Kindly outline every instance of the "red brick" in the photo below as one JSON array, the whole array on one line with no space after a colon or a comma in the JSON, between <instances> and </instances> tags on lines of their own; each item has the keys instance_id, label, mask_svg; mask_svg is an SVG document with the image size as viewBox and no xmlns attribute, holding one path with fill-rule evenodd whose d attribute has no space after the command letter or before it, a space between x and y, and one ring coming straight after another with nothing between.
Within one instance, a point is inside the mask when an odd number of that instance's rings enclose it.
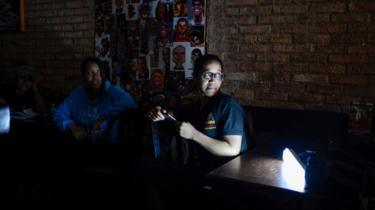
<instances>
[{"instance_id":1,"label":"red brick","mask_svg":"<svg viewBox=\"0 0 375 210\"><path fill-rule=\"evenodd\" d=\"M291 74L288 72L275 72L272 74L273 78L272 78L274 83L279 84L289 84L291 79ZM277 90L279 90L278 88Z\"/></svg>"},{"instance_id":2,"label":"red brick","mask_svg":"<svg viewBox=\"0 0 375 210\"><path fill-rule=\"evenodd\" d=\"M68 16L70 17L65 17L64 19L64 23L82 23L83 21L83 17L81 16Z\"/></svg>"},{"instance_id":3,"label":"red brick","mask_svg":"<svg viewBox=\"0 0 375 210\"><path fill-rule=\"evenodd\" d=\"M289 34L275 34L277 35L272 35L271 40L271 42L276 43L292 43L292 36Z\"/></svg>"},{"instance_id":4,"label":"red brick","mask_svg":"<svg viewBox=\"0 0 375 210\"><path fill-rule=\"evenodd\" d=\"M237 19L237 24L244 25L248 25L255 24L257 19L256 20L256 16L251 16L249 17L243 17L239 19Z\"/></svg>"},{"instance_id":5,"label":"red brick","mask_svg":"<svg viewBox=\"0 0 375 210\"><path fill-rule=\"evenodd\" d=\"M285 24L273 25L272 30L272 32L277 33L304 33L308 32L308 28L307 25L298 24L298 23L296 24Z\"/></svg>"},{"instance_id":6,"label":"red brick","mask_svg":"<svg viewBox=\"0 0 375 210\"><path fill-rule=\"evenodd\" d=\"M253 44L258 42L261 43L292 43L292 36L288 34L251 34L249 35L245 35L241 36L241 38L242 42L247 43L251 43Z\"/></svg>"},{"instance_id":7,"label":"red brick","mask_svg":"<svg viewBox=\"0 0 375 210\"><path fill-rule=\"evenodd\" d=\"M375 32L375 27L373 23L371 22L369 23L349 23L348 26L348 32L358 33L359 32L363 33L364 32Z\"/></svg>"},{"instance_id":8,"label":"red brick","mask_svg":"<svg viewBox=\"0 0 375 210\"><path fill-rule=\"evenodd\" d=\"M330 23L331 24L326 23L319 22L315 23L314 23L309 26L309 30L310 32L319 33L337 33L346 32L347 28L346 24L340 24L334 23L336 24Z\"/></svg>"},{"instance_id":9,"label":"red brick","mask_svg":"<svg viewBox=\"0 0 375 210\"><path fill-rule=\"evenodd\" d=\"M308 11L309 5L307 4L294 4L292 5L274 5L273 10L275 13L282 14L304 14Z\"/></svg>"},{"instance_id":10,"label":"red brick","mask_svg":"<svg viewBox=\"0 0 375 210\"><path fill-rule=\"evenodd\" d=\"M71 0L69 1L65 1L65 8L80 8L88 6L86 5L85 5L84 1L75 1L77 0L73 1Z\"/></svg>"},{"instance_id":11,"label":"red brick","mask_svg":"<svg viewBox=\"0 0 375 210\"><path fill-rule=\"evenodd\" d=\"M240 91L236 91L234 95L235 98L242 102L242 104L250 104L250 101L254 100L255 96L255 92L254 90L242 89Z\"/></svg>"},{"instance_id":12,"label":"red brick","mask_svg":"<svg viewBox=\"0 0 375 210\"><path fill-rule=\"evenodd\" d=\"M330 75L329 82L332 84L338 84L351 85L366 86L368 82L368 80L367 76L363 75Z\"/></svg>"},{"instance_id":13,"label":"red brick","mask_svg":"<svg viewBox=\"0 0 375 210\"><path fill-rule=\"evenodd\" d=\"M240 33L267 33L271 32L271 26L267 25L259 25L257 26L240 26Z\"/></svg>"},{"instance_id":14,"label":"red brick","mask_svg":"<svg viewBox=\"0 0 375 210\"><path fill-rule=\"evenodd\" d=\"M255 5L257 4L257 0L232 0L230 1L226 1L226 5L231 6L238 6L251 5Z\"/></svg>"},{"instance_id":15,"label":"red brick","mask_svg":"<svg viewBox=\"0 0 375 210\"><path fill-rule=\"evenodd\" d=\"M320 22L330 22L330 15L326 14L309 14L309 22L319 23Z\"/></svg>"},{"instance_id":16,"label":"red brick","mask_svg":"<svg viewBox=\"0 0 375 210\"><path fill-rule=\"evenodd\" d=\"M316 3L312 5L311 6L310 10L313 12L330 13L341 12L345 12L346 8L346 7L345 3L337 2L333 2L335 3Z\"/></svg>"},{"instance_id":17,"label":"red brick","mask_svg":"<svg viewBox=\"0 0 375 210\"><path fill-rule=\"evenodd\" d=\"M290 15L275 15L273 16L259 16L258 18L258 22L262 24L269 24L284 23L282 24L288 23L292 23L296 22L296 16Z\"/></svg>"},{"instance_id":18,"label":"red brick","mask_svg":"<svg viewBox=\"0 0 375 210\"><path fill-rule=\"evenodd\" d=\"M349 64L347 68L347 73L350 74L375 74L375 71L374 64ZM369 81L375 81L370 79Z\"/></svg>"},{"instance_id":19,"label":"red brick","mask_svg":"<svg viewBox=\"0 0 375 210\"><path fill-rule=\"evenodd\" d=\"M259 6L255 7L241 7L240 10L240 15L257 15L268 14L272 14L272 6Z\"/></svg>"},{"instance_id":20,"label":"red brick","mask_svg":"<svg viewBox=\"0 0 375 210\"><path fill-rule=\"evenodd\" d=\"M228 52L224 52L223 56L221 57L225 60L230 59L228 60L241 61L247 61L247 62L251 61L255 61L255 54L251 53L243 53L239 54L239 53Z\"/></svg>"},{"instance_id":21,"label":"red brick","mask_svg":"<svg viewBox=\"0 0 375 210\"><path fill-rule=\"evenodd\" d=\"M327 55L325 54L321 54L303 53L299 53L295 54L292 54L291 57L291 62L304 63L327 63Z\"/></svg>"},{"instance_id":22,"label":"red brick","mask_svg":"<svg viewBox=\"0 0 375 210\"><path fill-rule=\"evenodd\" d=\"M348 53L351 54L366 54L370 52L374 52L374 46L372 45L368 45L364 43L360 44L362 45L349 45L348 48Z\"/></svg>"},{"instance_id":23,"label":"red brick","mask_svg":"<svg viewBox=\"0 0 375 210\"><path fill-rule=\"evenodd\" d=\"M375 95L375 91L374 89L370 89L366 86L367 87L359 86L345 86L343 94L344 93L346 95L351 95L360 96L361 98L365 98L365 100L369 101L369 97L374 97Z\"/></svg>"},{"instance_id":24,"label":"red brick","mask_svg":"<svg viewBox=\"0 0 375 210\"><path fill-rule=\"evenodd\" d=\"M360 97L356 96L350 96L335 94L331 95L328 95L326 98L326 102L328 103L340 105L348 105L354 102L356 102L360 101Z\"/></svg>"},{"instance_id":25,"label":"red brick","mask_svg":"<svg viewBox=\"0 0 375 210\"><path fill-rule=\"evenodd\" d=\"M339 14L337 15L333 15L331 16L332 22L366 22L370 22L371 20L371 16L366 14Z\"/></svg>"},{"instance_id":26,"label":"red brick","mask_svg":"<svg viewBox=\"0 0 375 210\"><path fill-rule=\"evenodd\" d=\"M306 52L307 49L306 45L302 44L294 44L296 45L290 44L274 44L273 51L276 52Z\"/></svg>"},{"instance_id":27,"label":"red brick","mask_svg":"<svg viewBox=\"0 0 375 210\"><path fill-rule=\"evenodd\" d=\"M78 9L74 9L66 10L64 14L66 16L77 16L86 15L90 14L90 10L88 10L85 8L76 8Z\"/></svg>"},{"instance_id":28,"label":"red brick","mask_svg":"<svg viewBox=\"0 0 375 210\"><path fill-rule=\"evenodd\" d=\"M256 63L253 62L249 63L241 63L240 66L240 70L243 71L268 71L272 69L272 64L268 63Z\"/></svg>"},{"instance_id":29,"label":"red brick","mask_svg":"<svg viewBox=\"0 0 375 210\"><path fill-rule=\"evenodd\" d=\"M333 63L343 64L348 63L346 64L355 63L367 63L368 61L368 56L366 55L358 55L354 54L352 55L329 55L329 61Z\"/></svg>"},{"instance_id":30,"label":"red brick","mask_svg":"<svg viewBox=\"0 0 375 210\"><path fill-rule=\"evenodd\" d=\"M238 68L238 64L237 64L233 62L225 62L224 65L224 69L229 72L234 71L236 71Z\"/></svg>"},{"instance_id":31,"label":"red brick","mask_svg":"<svg viewBox=\"0 0 375 210\"><path fill-rule=\"evenodd\" d=\"M252 72L247 73L239 72L235 72L231 71L233 72L227 73L225 75L225 79L227 80L236 81L240 81L255 82L257 80L257 76L256 73Z\"/></svg>"},{"instance_id":32,"label":"red brick","mask_svg":"<svg viewBox=\"0 0 375 210\"><path fill-rule=\"evenodd\" d=\"M274 65L273 69L275 70L273 71L288 72L308 72L309 70L308 65L306 64L283 64L279 65Z\"/></svg>"},{"instance_id":33,"label":"red brick","mask_svg":"<svg viewBox=\"0 0 375 210\"><path fill-rule=\"evenodd\" d=\"M324 96L320 94L302 93L290 93L289 96L288 100L290 101L297 102L318 103L322 103L324 99Z\"/></svg>"},{"instance_id":34,"label":"red brick","mask_svg":"<svg viewBox=\"0 0 375 210\"><path fill-rule=\"evenodd\" d=\"M346 32L347 30L347 26L344 24L331 24L327 26L327 32L332 33L339 33Z\"/></svg>"},{"instance_id":35,"label":"red brick","mask_svg":"<svg viewBox=\"0 0 375 210\"><path fill-rule=\"evenodd\" d=\"M242 45L240 46L240 50L241 54L243 52L271 52L272 48L272 47L269 43L268 45L262 44L256 44L252 45Z\"/></svg>"},{"instance_id":36,"label":"red brick","mask_svg":"<svg viewBox=\"0 0 375 210\"><path fill-rule=\"evenodd\" d=\"M228 7L230 8L226 8L225 11L226 15L230 15L228 16L235 15L239 15L239 11L240 11L238 7Z\"/></svg>"},{"instance_id":37,"label":"red brick","mask_svg":"<svg viewBox=\"0 0 375 210\"><path fill-rule=\"evenodd\" d=\"M287 93L283 93L274 91L270 91L256 90L255 93L255 98L258 100L268 100L283 101L287 101L288 97L288 95Z\"/></svg>"},{"instance_id":38,"label":"red brick","mask_svg":"<svg viewBox=\"0 0 375 210\"><path fill-rule=\"evenodd\" d=\"M308 74L304 73L306 74L294 74L292 78L293 78L292 80L296 82L314 83L319 83L323 84L328 82L328 77L327 75L315 74Z\"/></svg>"},{"instance_id":39,"label":"red brick","mask_svg":"<svg viewBox=\"0 0 375 210\"><path fill-rule=\"evenodd\" d=\"M345 34L333 34L331 37L332 42L341 43L360 43L367 42L368 37L367 34L361 33L349 33Z\"/></svg>"},{"instance_id":40,"label":"red brick","mask_svg":"<svg viewBox=\"0 0 375 210\"><path fill-rule=\"evenodd\" d=\"M317 43L321 45L328 45L331 41L331 36L328 34L317 34L311 37L311 42L313 43Z\"/></svg>"},{"instance_id":41,"label":"red brick","mask_svg":"<svg viewBox=\"0 0 375 210\"><path fill-rule=\"evenodd\" d=\"M310 52L319 53L342 53L346 51L346 49L345 45L335 44L325 45L311 44L310 47Z\"/></svg>"},{"instance_id":42,"label":"red brick","mask_svg":"<svg viewBox=\"0 0 375 210\"><path fill-rule=\"evenodd\" d=\"M276 64L282 63L286 64L289 63L289 54L270 54L266 53L268 54L258 54L256 60L259 61L267 62L278 63Z\"/></svg>"},{"instance_id":43,"label":"red brick","mask_svg":"<svg viewBox=\"0 0 375 210\"><path fill-rule=\"evenodd\" d=\"M306 91L312 93L317 93L327 95L338 94L342 94L344 90L344 89L341 85L323 84L313 84L309 83L311 84L306 84Z\"/></svg>"},{"instance_id":44,"label":"red brick","mask_svg":"<svg viewBox=\"0 0 375 210\"><path fill-rule=\"evenodd\" d=\"M358 12L374 12L375 10L375 2L368 1L370 2L362 1L354 1L349 3L349 11Z\"/></svg>"},{"instance_id":45,"label":"red brick","mask_svg":"<svg viewBox=\"0 0 375 210\"><path fill-rule=\"evenodd\" d=\"M277 90L281 92L292 93L303 93L305 90L305 84L297 84L289 83L287 84L274 84L273 87L276 91Z\"/></svg>"},{"instance_id":46,"label":"red brick","mask_svg":"<svg viewBox=\"0 0 375 210\"><path fill-rule=\"evenodd\" d=\"M310 65L310 72L315 73L320 73L337 74L344 74L346 69L345 65L329 64L314 64ZM318 63L320 62L315 62Z\"/></svg>"},{"instance_id":47,"label":"red brick","mask_svg":"<svg viewBox=\"0 0 375 210\"><path fill-rule=\"evenodd\" d=\"M264 4L268 5L277 3L278 4L286 4L291 3L294 1L292 0L279 0L276 2L273 0L258 0L259 5L260 4Z\"/></svg>"}]
</instances>

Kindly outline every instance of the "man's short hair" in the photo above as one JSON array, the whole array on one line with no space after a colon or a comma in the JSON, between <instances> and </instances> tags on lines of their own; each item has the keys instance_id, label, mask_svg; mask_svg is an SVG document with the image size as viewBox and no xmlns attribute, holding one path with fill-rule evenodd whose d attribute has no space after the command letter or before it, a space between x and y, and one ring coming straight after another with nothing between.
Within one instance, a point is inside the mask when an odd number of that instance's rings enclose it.
<instances>
[{"instance_id":1,"label":"man's short hair","mask_svg":"<svg viewBox=\"0 0 375 210\"><path fill-rule=\"evenodd\" d=\"M89 57L87 58L82 62L81 67L81 75L84 76L88 70L89 67L93 64L97 64L100 70L100 73L102 77L104 76L102 71L103 67L102 69L102 62L97 58L93 57Z\"/></svg>"},{"instance_id":2,"label":"man's short hair","mask_svg":"<svg viewBox=\"0 0 375 210\"><path fill-rule=\"evenodd\" d=\"M205 70L206 72L205 66L213 62L218 62L220 65L223 72L223 63L221 59L217 56L212 54L206 54L202 56L201 56L195 61L194 66L193 76L194 78L198 78Z\"/></svg>"},{"instance_id":3,"label":"man's short hair","mask_svg":"<svg viewBox=\"0 0 375 210\"><path fill-rule=\"evenodd\" d=\"M193 4L194 2L198 2L203 5L203 0L192 0Z\"/></svg>"},{"instance_id":4,"label":"man's short hair","mask_svg":"<svg viewBox=\"0 0 375 210\"><path fill-rule=\"evenodd\" d=\"M177 24L175 25L178 25L178 23L183 22L181 21L188 23L188 20L186 18L182 17L183 18L179 18L177 21Z\"/></svg>"}]
</instances>

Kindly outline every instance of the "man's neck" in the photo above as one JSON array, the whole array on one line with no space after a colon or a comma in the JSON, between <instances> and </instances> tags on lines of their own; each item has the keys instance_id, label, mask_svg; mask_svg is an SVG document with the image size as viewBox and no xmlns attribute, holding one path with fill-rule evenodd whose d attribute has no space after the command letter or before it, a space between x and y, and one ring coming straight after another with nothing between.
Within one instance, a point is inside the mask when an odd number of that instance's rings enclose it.
<instances>
[{"instance_id":1,"label":"man's neck","mask_svg":"<svg viewBox=\"0 0 375 210\"><path fill-rule=\"evenodd\" d=\"M88 87L86 87L86 92L89 98L89 99L93 101L94 100L99 96L102 89L102 88L97 89L93 89Z\"/></svg>"}]
</instances>

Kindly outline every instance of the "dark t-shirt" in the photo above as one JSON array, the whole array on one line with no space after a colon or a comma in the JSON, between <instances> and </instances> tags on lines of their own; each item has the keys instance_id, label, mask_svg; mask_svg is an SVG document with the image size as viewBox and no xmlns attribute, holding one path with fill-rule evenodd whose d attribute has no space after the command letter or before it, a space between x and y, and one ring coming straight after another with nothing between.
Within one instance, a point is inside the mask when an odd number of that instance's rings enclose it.
<instances>
[{"instance_id":1,"label":"dark t-shirt","mask_svg":"<svg viewBox=\"0 0 375 210\"><path fill-rule=\"evenodd\" d=\"M211 98L204 107L200 108L199 101L186 110L180 111L179 120L188 121L192 123L194 127L206 135L214 139L223 140L223 137L227 135L242 135L241 153L242 152L247 150L247 139L244 127L244 111L242 107L234 98L224 94L221 93ZM214 155L193 141L189 141L191 146L190 151L190 157L191 163L210 169L217 167L233 157L220 157Z\"/></svg>"}]
</instances>

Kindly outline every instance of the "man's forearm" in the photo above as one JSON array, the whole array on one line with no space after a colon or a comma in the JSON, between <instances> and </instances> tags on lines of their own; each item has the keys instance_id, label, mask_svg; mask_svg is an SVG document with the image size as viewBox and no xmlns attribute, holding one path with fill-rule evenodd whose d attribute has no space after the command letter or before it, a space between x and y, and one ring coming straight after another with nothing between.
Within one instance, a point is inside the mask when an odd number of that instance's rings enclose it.
<instances>
[{"instance_id":1,"label":"man's forearm","mask_svg":"<svg viewBox=\"0 0 375 210\"><path fill-rule=\"evenodd\" d=\"M220 140L215 139L208 136L197 130L195 130L193 134L193 136L192 140L196 142L213 154L219 156L234 156L239 154L240 150L237 145L231 145L228 141Z\"/></svg>"}]
</instances>

